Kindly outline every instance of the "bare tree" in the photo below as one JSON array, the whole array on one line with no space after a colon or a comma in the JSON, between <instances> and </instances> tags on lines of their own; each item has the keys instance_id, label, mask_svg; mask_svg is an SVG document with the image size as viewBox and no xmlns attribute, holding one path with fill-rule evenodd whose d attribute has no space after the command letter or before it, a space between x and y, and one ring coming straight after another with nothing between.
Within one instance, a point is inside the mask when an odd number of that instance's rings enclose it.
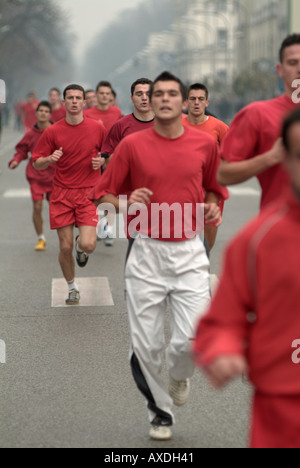
<instances>
[{"instance_id":1,"label":"bare tree","mask_svg":"<svg viewBox=\"0 0 300 468\"><path fill-rule=\"evenodd\" d=\"M71 40L66 30L66 22L58 5L51 0L0 0L0 51L1 77L6 81L10 94L15 95L37 86L38 82L45 76L50 76L60 75L61 71L71 64L70 56Z\"/></svg>"}]
</instances>

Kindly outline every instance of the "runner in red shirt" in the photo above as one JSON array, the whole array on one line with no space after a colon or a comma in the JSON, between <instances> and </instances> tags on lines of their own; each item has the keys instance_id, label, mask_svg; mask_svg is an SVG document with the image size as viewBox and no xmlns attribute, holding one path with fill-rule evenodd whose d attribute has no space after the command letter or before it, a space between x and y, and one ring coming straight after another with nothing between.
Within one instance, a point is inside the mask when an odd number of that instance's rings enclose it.
<instances>
[{"instance_id":1,"label":"runner in red shirt","mask_svg":"<svg viewBox=\"0 0 300 468\"><path fill-rule=\"evenodd\" d=\"M104 125L107 131L110 131L115 122L116 122L122 118L122 114L121 110L117 107L111 105L112 91L112 87L110 83L105 81L101 81L98 85L96 89L97 100L98 104L94 107L90 109L86 109L84 112L84 115L89 118L99 121Z\"/></svg>"},{"instance_id":2,"label":"runner in red shirt","mask_svg":"<svg viewBox=\"0 0 300 468\"><path fill-rule=\"evenodd\" d=\"M33 166L31 155L39 140L44 132L51 124L50 120L51 110L51 106L49 102L45 101L41 101L37 108L36 115L37 123L31 130L27 132L21 141L16 145L16 153L13 158L9 163L9 167L12 171L17 168L21 162L30 158L27 166L26 173L27 179L30 185L33 203L33 221L38 238L38 242L35 248L35 251L46 251L46 239L44 235L42 214L43 206L43 201L46 195L47 200L50 201L53 183L55 169L52 164L46 171L37 171Z\"/></svg>"},{"instance_id":3,"label":"runner in red shirt","mask_svg":"<svg viewBox=\"0 0 300 468\"><path fill-rule=\"evenodd\" d=\"M24 104L23 102L21 109L21 113L22 123L26 132L31 130L32 128L36 123L36 110L39 103L37 99L36 95L33 91L27 95L27 100Z\"/></svg>"},{"instance_id":4,"label":"runner in red shirt","mask_svg":"<svg viewBox=\"0 0 300 468\"><path fill-rule=\"evenodd\" d=\"M99 182L100 170L105 161L101 156L100 152L106 136L106 131L101 123L83 117L83 111L85 100L84 89L78 85L69 85L64 92L64 100L66 108L66 119L61 120L45 131L34 152L33 157L37 169L44 170L55 162L56 166L53 191L50 206L50 216L51 228L57 230L60 242L60 254L59 259L62 270L69 287L69 297L66 301L67 305L78 305L80 300L80 294L75 279L75 272L73 256L73 246L74 226L78 227L80 232L76 244L77 262L80 267L84 267L87 263L89 254L93 252L96 246L96 227L98 223L98 218L95 207L87 198L87 192Z\"/></svg>"},{"instance_id":5,"label":"runner in red shirt","mask_svg":"<svg viewBox=\"0 0 300 468\"><path fill-rule=\"evenodd\" d=\"M277 67L278 74L283 79L285 87L285 94L269 101L253 103L248 106L239 113L234 120L222 147L222 162L219 170L218 179L222 185L229 185L242 183L256 175L262 188L261 208L265 207L274 200L281 197L288 184L288 179L282 164L284 157L284 151L280 137L282 122L287 115L300 105L292 100L295 92L294 81L300 78L300 34L295 34L284 40L280 52L280 63Z\"/></svg>"},{"instance_id":6,"label":"runner in red shirt","mask_svg":"<svg viewBox=\"0 0 300 468\"><path fill-rule=\"evenodd\" d=\"M184 116L182 122L185 127L191 127L202 132L210 134L217 142L220 147L225 137L228 132L229 128L225 123L215 117L206 115L206 110L210 103L208 90L206 86L200 83L192 84L188 91L188 116ZM218 227L213 225L205 225L205 237L207 244L208 251L212 249L215 243L218 230ZM219 205L223 215L224 207L224 201L222 200Z\"/></svg>"},{"instance_id":7,"label":"runner in red shirt","mask_svg":"<svg viewBox=\"0 0 300 468\"><path fill-rule=\"evenodd\" d=\"M206 132L216 139L217 142L220 147L228 132L229 128L224 122L212 116L206 115L206 110L210 103L209 96L209 92L206 86L200 83L192 84L188 91L188 115L183 117L183 126L190 126L195 129Z\"/></svg>"},{"instance_id":8,"label":"runner in red shirt","mask_svg":"<svg viewBox=\"0 0 300 468\"><path fill-rule=\"evenodd\" d=\"M102 148L102 156L107 157L107 156L111 157L120 142L127 136L154 126L154 113L153 113L149 98L150 88L152 81L146 78L141 78L134 82L131 87L131 100L134 107L133 113L124 117L116 122L111 129ZM104 244L111 247L114 243L113 236L113 225L114 227L115 215L108 215L107 224L101 232L100 238L104 238Z\"/></svg>"},{"instance_id":9,"label":"runner in red shirt","mask_svg":"<svg viewBox=\"0 0 300 468\"><path fill-rule=\"evenodd\" d=\"M52 109L51 120L54 124L60 120L65 118L66 116L66 110L64 105L62 104L61 99L61 93L59 89L57 88L52 88L49 92L49 101L51 105Z\"/></svg>"},{"instance_id":10,"label":"runner in red shirt","mask_svg":"<svg viewBox=\"0 0 300 468\"><path fill-rule=\"evenodd\" d=\"M300 109L287 119L284 125L283 135L284 145L287 151L285 166L292 182L292 190L288 189L282 200L276 202L265 209L259 217L243 230L231 244L227 250L223 272L219 288L208 313L200 322L194 347L196 361L204 369L214 386L221 387L237 376L248 373L256 391L254 400L251 444L253 448L300 448L300 358L300 323L299 306L300 272L299 268L300 258L299 240L300 228Z\"/></svg>"},{"instance_id":11,"label":"runner in red shirt","mask_svg":"<svg viewBox=\"0 0 300 468\"><path fill-rule=\"evenodd\" d=\"M149 98L150 88L152 81L142 77L133 83L131 89L131 100L134 107L133 113L124 117L116 122L111 129L102 148L102 154L111 156L120 142L127 136L154 126L154 115Z\"/></svg>"},{"instance_id":12,"label":"runner in red shirt","mask_svg":"<svg viewBox=\"0 0 300 468\"><path fill-rule=\"evenodd\" d=\"M153 128L128 136L120 143L102 179L89 196L98 203L106 203L120 210L119 194L131 193L128 203L129 212L137 211L129 229L135 240L131 241L125 275L127 300L132 342L131 365L133 374L138 387L147 398L151 425L150 436L156 440L169 440L172 436L170 427L174 423L173 404L180 406L186 403L190 388L190 379L194 371L189 352L189 343L193 333L194 324L210 299L209 282L209 264L203 243L198 235L203 229L203 219L196 218L197 210L205 201L206 222L221 221L220 210L217 205L219 198L227 198L227 190L223 190L216 181L216 172L220 161L216 142L207 134L201 140L197 131L183 128L181 121L186 92L185 87L177 77L165 72L157 78L151 88L150 99L156 116ZM170 299L172 319L172 335L167 352L167 365L170 376L170 386L168 394L161 376L161 354L165 349L164 324L167 298ZM203 198L203 186L206 191L206 199Z\"/></svg>"}]
</instances>

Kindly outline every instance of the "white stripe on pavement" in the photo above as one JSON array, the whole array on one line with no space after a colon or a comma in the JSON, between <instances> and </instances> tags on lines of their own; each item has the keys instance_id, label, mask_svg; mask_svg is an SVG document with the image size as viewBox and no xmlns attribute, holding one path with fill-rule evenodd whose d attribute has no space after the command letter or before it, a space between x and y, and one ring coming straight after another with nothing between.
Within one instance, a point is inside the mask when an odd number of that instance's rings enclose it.
<instances>
[{"instance_id":1,"label":"white stripe on pavement","mask_svg":"<svg viewBox=\"0 0 300 468\"><path fill-rule=\"evenodd\" d=\"M96 277L92 278L75 278L80 292L80 305L74 307L95 307L114 306L114 303L109 284L108 278L104 277ZM68 307L65 302L68 296L68 288L65 279L52 279L52 303L51 307L54 308Z\"/></svg>"},{"instance_id":2,"label":"white stripe on pavement","mask_svg":"<svg viewBox=\"0 0 300 468\"><path fill-rule=\"evenodd\" d=\"M31 198L31 193L29 188L26 188L22 189L11 189L4 192L3 197L6 198Z\"/></svg>"},{"instance_id":3,"label":"white stripe on pavement","mask_svg":"<svg viewBox=\"0 0 300 468\"><path fill-rule=\"evenodd\" d=\"M231 196L255 196L259 197L261 194L259 190L249 187L228 187L229 192Z\"/></svg>"}]
</instances>

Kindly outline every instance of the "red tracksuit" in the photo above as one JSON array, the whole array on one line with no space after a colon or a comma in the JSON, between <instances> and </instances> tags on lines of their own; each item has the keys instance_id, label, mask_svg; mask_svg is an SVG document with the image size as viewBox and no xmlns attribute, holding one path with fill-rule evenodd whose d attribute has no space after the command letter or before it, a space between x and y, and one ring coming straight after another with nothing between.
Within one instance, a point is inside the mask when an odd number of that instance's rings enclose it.
<instances>
[{"instance_id":1,"label":"red tracksuit","mask_svg":"<svg viewBox=\"0 0 300 468\"><path fill-rule=\"evenodd\" d=\"M256 390L253 410L252 447L285 448L300 447L300 365L295 358L300 355L295 347L300 338L300 201L290 192L284 199L266 210L237 236L228 248L220 286L208 313L199 324L194 350L197 363L204 368L218 357L226 355L242 355L247 357L250 369L250 378ZM253 311L256 317L253 321Z\"/></svg>"},{"instance_id":2,"label":"red tracksuit","mask_svg":"<svg viewBox=\"0 0 300 468\"><path fill-rule=\"evenodd\" d=\"M44 194L47 194L47 198L50 199L55 171L55 165L50 165L48 169L43 171L38 171L34 168L32 159L30 158L26 171L26 176L31 188L32 197L33 201L43 200ZM9 162L9 166L14 161L19 163L27 159L33 151L42 135L44 131L35 126L26 133L20 142L16 145L16 153L13 159Z\"/></svg>"}]
</instances>

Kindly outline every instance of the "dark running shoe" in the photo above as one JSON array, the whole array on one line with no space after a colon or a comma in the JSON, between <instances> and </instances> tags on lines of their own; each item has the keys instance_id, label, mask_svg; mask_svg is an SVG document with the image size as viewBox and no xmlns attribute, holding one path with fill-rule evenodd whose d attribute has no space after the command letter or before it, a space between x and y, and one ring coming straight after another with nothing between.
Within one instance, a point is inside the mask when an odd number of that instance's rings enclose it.
<instances>
[{"instance_id":1,"label":"dark running shoe","mask_svg":"<svg viewBox=\"0 0 300 468\"><path fill-rule=\"evenodd\" d=\"M89 256L84 252L79 250L78 243L79 236L77 236L76 239L75 250L76 248L76 260L79 267L83 268L87 265L89 258Z\"/></svg>"}]
</instances>

